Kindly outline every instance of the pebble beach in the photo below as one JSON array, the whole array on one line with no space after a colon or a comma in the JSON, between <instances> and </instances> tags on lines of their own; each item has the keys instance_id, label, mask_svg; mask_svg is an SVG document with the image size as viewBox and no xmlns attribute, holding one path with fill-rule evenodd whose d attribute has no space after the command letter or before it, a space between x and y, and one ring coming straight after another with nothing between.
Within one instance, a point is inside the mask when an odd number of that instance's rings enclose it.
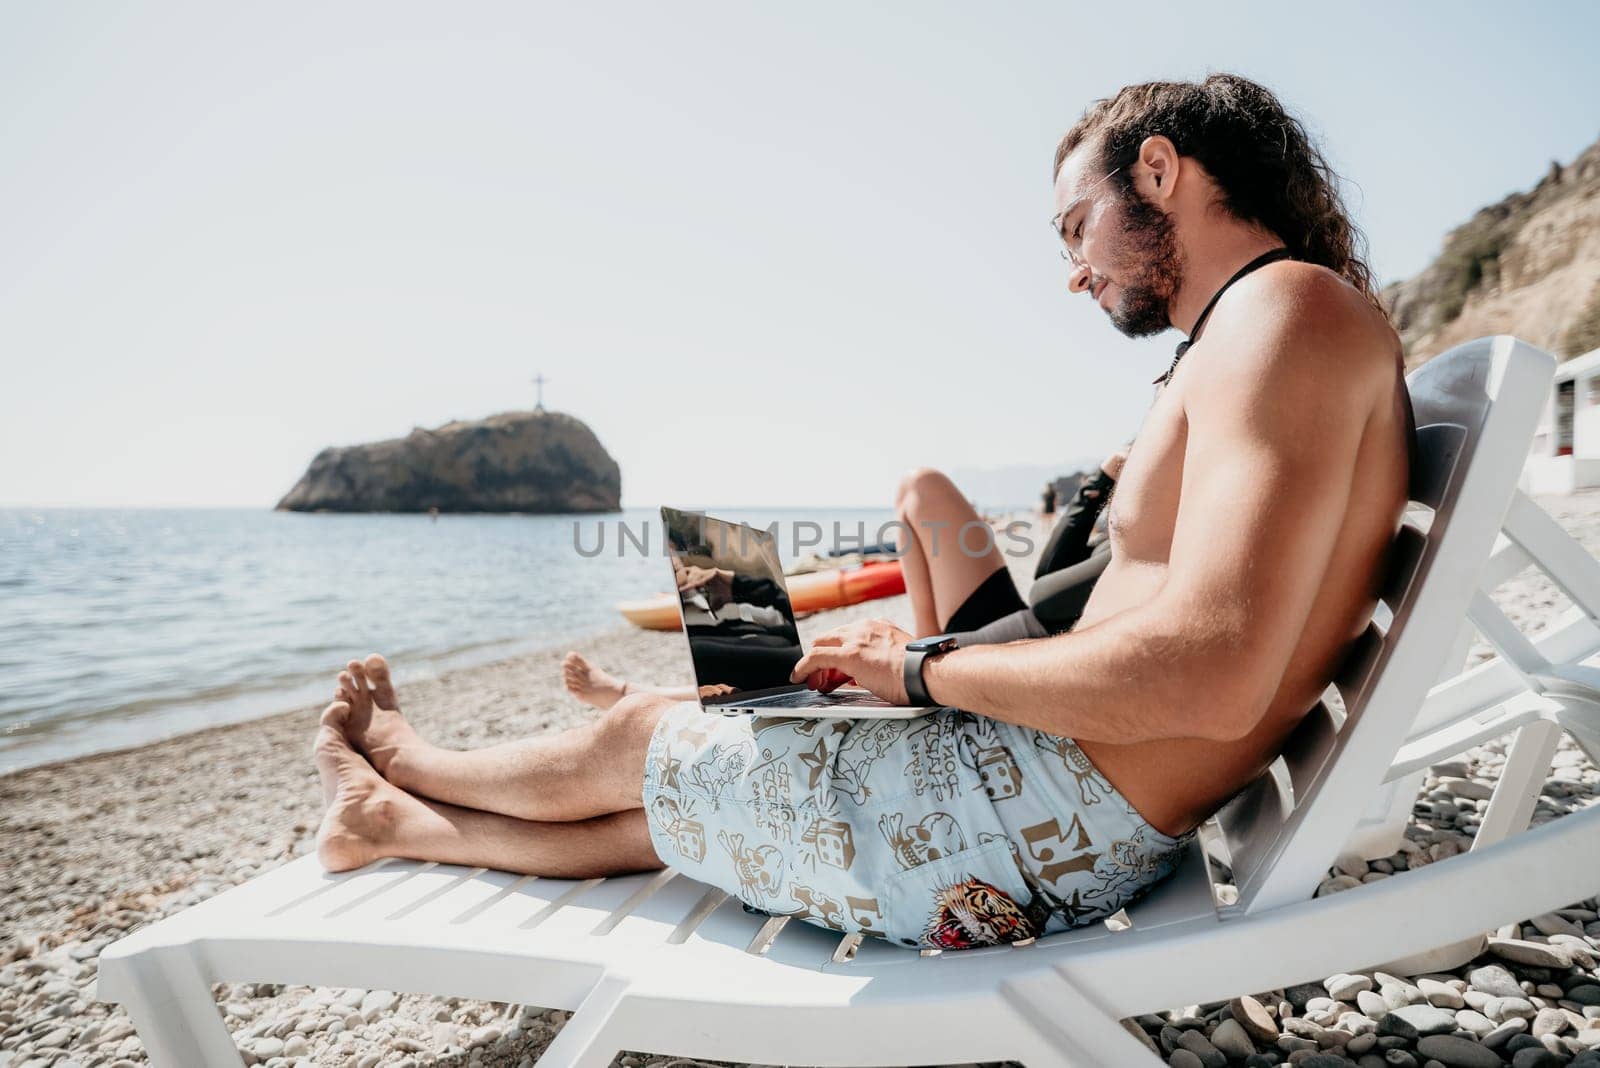
<instances>
[{"instance_id":1,"label":"pebble beach","mask_svg":"<svg viewBox=\"0 0 1600 1068\"><path fill-rule=\"evenodd\" d=\"M96 960L102 947L147 924L311 850L322 806L309 751L321 703L258 720L202 731L140 748L28 769L0 779L0 1068L127 1068L147 1061L125 1013L95 1000ZM1309 1068L1550 1068L1600 1068L1600 899L1591 898L1499 928L1480 957L1455 971L1405 977L1370 971L1332 975L1285 989L1241 992L1225 1002L1177 1007L1126 1022L1173 1068L1294 1064ZM569 1018L560 1009L377 991L220 983L214 994L247 1064L279 1068L417 1068L434 1065L530 1068ZM467 748L572 727L597 714L565 693L559 679L565 645L408 684L400 663L400 699L418 730L444 744ZM1443 863L1469 849L1507 749L1503 741L1484 745L1430 769L1400 849L1384 859L1337 858L1318 894L1349 892L1424 864ZM619 628L584 642L582 651L601 667L640 681L689 682L681 636ZM1565 738L1532 819L1537 825L1593 803L1600 794L1600 772ZM1535 632L1568 607L1565 599L1544 576L1526 573L1504 586L1495 599L1525 631ZM1538 501L1591 551L1600 555L1600 492ZM817 614L801 622L804 637L858 617L910 618L904 597ZM690 1068L718 1063L644 1049L620 1053L612 1068ZM329 693L340 663L329 664Z\"/></svg>"}]
</instances>

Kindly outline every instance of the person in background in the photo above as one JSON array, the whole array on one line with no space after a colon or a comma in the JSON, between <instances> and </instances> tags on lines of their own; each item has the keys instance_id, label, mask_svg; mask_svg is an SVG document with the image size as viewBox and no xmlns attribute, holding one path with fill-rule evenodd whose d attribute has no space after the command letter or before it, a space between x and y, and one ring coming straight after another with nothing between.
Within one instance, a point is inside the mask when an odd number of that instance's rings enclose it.
<instances>
[{"instance_id":1,"label":"person in background","mask_svg":"<svg viewBox=\"0 0 1600 1068\"><path fill-rule=\"evenodd\" d=\"M1089 557L1094 549L1106 544L1100 519L1122 468L1130 443L1107 457L1097 469L1084 478L1062 512L1062 519L1053 529L1039 558L1035 571L1036 579L1081 562Z\"/></svg>"}]
</instances>

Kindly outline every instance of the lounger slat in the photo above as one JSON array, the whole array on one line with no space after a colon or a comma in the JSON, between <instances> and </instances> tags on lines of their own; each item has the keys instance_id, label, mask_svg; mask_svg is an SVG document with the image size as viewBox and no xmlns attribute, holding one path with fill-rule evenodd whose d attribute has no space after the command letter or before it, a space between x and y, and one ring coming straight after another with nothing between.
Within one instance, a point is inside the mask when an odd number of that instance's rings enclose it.
<instances>
[{"instance_id":1,"label":"lounger slat","mask_svg":"<svg viewBox=\"0 0 1600 1068\"><path fill-rule=\"evenodd\" d=\"M1347 710L1355 707L1370 679L1381 655L1384 642L1384 633L1375 622L1370 624L1352 644L1333 681L1333 685L1338 691Z\"/></svg>"},{"instance_id":2,"label":"lounger slat","mask_svg":"<svg viewBox=\"0 0 1600 1068\"><path fill-rule=\"evenodd\" d=\"M1319 701L1302 719L1291 734L1281 754L1282 759L1287 769L1295 796L1302 796L1322 770L1337 741L1338 730L1331 711L1324 702Z\"/></svg>"},{"instance_id":3,"label":"lounger slat","mask_svg":"<svg viewBox=\"0 0 1600 1068\"><path fill-rule=\"evenodd\" d=\"M457 912L453 911L443 922L451 928L477 923L491 930L504 930L514 926L511 917L515 910L507 904L517 892L529 883L538 880L537 876L491 871L479 877L494 887L494 893Z\"/></svg>"},{"instance_id":4,"label":"lounger slat","mask_svg":"<svg viewBox=\"0 0 1600 1068\"><path fill-rule=\"evenodd\" d=\"M1427 545L1427 534L1417 526L1405 521L1397 532L1391 551L1387 573L1380 588L1379 597L1392 611L1398 606L1416 578L1420 562Z\"/></svg>"},{"instance_id":5,"label":"lounger slat","mask_svg":"<svg viewBox=\"0 0 1600 1068\"><path fill-rule=\"evenodd\" d=\"M366 909L355 910L387 922L432 922L434 916L429 908L455 891L467 890L470 894L474 876L485 873L486 869L454 866L439 866L420 873Z\"/></svg>"},{"instance_id":6,"label":"lounger slat","mask_svg":"<svg viewBox=\"0 0 1600 1068\"><path fill-rule=\"evenodd\" d=\"M360 870L322 892L289 902L268 912L267 916L298 915L323 919L344 914L350 909L373 901L436 865L428 862L400 859L383 866Z\"/></svg>"},{"instance_id":7,"label":"lounger slat","mask_svg":"<svg viewBox=\"0 0 1600 1068\"><path fill-rule=\"evenodd\" d=\"M772 961L810 970L821 970L832 961L841 944L848 936L843 932L821 927L793 916L772 939L762 956ZM742 948L747 952L765 922L763 921ZM841 962L847 966L854 959Z\"/></svg>"},{"instance_id":8,"label":"lounger slat","mask_svg":"<svg viewBox=\"0 0 1600 1068\"><path fill-rule=\"evenodd\" d=\"M1198 918L1214 915L1215 911L1209 876L1200 840L1198 836L1190 843L1188 855L1171 877L1151 890L1149 894L1127 906L1126 910L1135 930L1146 932L1173 925L1190 923ZM1117 933L1108 931L1101 924L1094 927L1050 936L1040 942L1044 945L1054 945L1057 939L1085 942L1102 937L1115 937Z\"/></svg>"},{"instance_id":9,"label":"lounger slat","mask_svg":"<svg viewBox=\"0 0 1600 1068\"><path fill-rule=\"evenodd\" d=\"M609 934L624 920L654 894L670 881L677 877L678 873L669 868L652 873L634 876L640 883L627 898L616 906L590 933L598 936Z\"/></svg>"},{"instance_id":10,"label":"lounger slat","mask_svg":"<svg viewBox=\"0 0 1600 1068\"><path fill-rule=\"evenodd\" d=\"M726 892L714 887L707 887L695 907L674 930L668 938L669 944L686 944L706 921L730 897Z\"/></svg>"},{"instance_id":11,"label":"lounger slat","mask_svg":"<svg viewBox=\"0 0 1600 1068\"><path fill-rule=\"evenodd\" d=\"M1429 456L1429 463L1413 465L1411 481L1408 493L1410 500L1436 510L1444 499L1468 440L1467 427L1451 422L1441 422L1417 427L1418 452Z\"/></svg>"},{"instance_id":12,"label":"lounger slat","mask_svg":"<svg viewBox=\"0 0 1600 1068\"><path fill-rule=\"evenodd\" d=\"M406 925L428 927L442 925L458 927L487 926L485 914L496 900L504 900L511 888L527 881L529 877L517 874L451 866L427 875L429 883L424 892L412 895L415 899L384 915L386 921Z\"/></svg>"},{"instance_id":13,"label":"lounger slat","mask_svg":"<svg viewBox=\"0 0 1600 1068\"><path fill-rule=\"evenodd\" d=\"M712 888L677 872L677 877L665 882L623 917L611 931L610 937L631 938L660 943L668 943L673 933L689 920Z\"/></svg>"},{"instance_id":14,"label":"lounger slat","mask_svg":"<svg viewBox=\"0 0 1600 1068\"><path fill-rule=\"evenodd\" d=\"M513 900L524 908L526 915L516 925L517 930L530 930L542 925L561 912L566 906L603 881L596 879L578 882L569 880L544 879L537 885L520 889L513 894Z\"/></svg>"},{"instance_id":15,"label":"lounger slat","mask_svg":"<svg viewBox=\"0 0 1600 1068\"><path fill-rule=\"evenodd\" d=\"M519 929L543 928L552 937L587 934L636 889L638 876L611 877L582 880L544 880L552 885L549 889L567 887L558 897L519 925Z\"/></svg>"},{"instance_id":16,"label":"lounger slat","mask_svg":"<svg viewBox=\"0 0 1600 1068\"><path fill-rule=\"evenodd\" d=\"M719 946L742 954L767 917L746 912L739 898L727 896L685 940L684 945L701 951Z\"/></svg>"},{"instance_id":17,"label":"lounger slat","mask_svg":"<svg viewBox=\"0 0 1600 1068\"><path fill-rule=\"evenodd\" d=\"M1224 832L1231 859L1235 883L1244 892L1258 874L1270 861L1273 849L1289 813L1275 779L1269 775L1263 775L1244 788L1218 812L1217 819Z\"/></svg>"}]
</instances>

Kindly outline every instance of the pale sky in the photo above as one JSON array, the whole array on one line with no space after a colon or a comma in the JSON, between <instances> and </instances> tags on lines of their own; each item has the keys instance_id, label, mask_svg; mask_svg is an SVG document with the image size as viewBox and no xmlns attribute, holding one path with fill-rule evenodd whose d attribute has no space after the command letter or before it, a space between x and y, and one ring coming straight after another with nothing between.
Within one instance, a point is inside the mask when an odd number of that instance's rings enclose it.
<instances>
[{"instance_id":1,"label":"pale sky","mask_svg":"<svg viewBox=\"0 0 1600 1068\"><path fill-rule=\"evenodd\" d=\"M532 374L548 376L547 404L585 419L622 466L625 504L884 505L904 469L1046 465L1104 453L1134 432L1178 335L1137 343L1121 338L1086 297L1070 298L1048 221L1053 146L1087 103L1133 81L1233 70L1268 84L1324 138L1385 281L1424 267L1450 228L1600 137L1600 93L1592 92L1600 4L1290 4L620 3L67 4L11 1L0 16L0 505L272 506L318 450L532 404Z\"/></svg>"}]
</instances>

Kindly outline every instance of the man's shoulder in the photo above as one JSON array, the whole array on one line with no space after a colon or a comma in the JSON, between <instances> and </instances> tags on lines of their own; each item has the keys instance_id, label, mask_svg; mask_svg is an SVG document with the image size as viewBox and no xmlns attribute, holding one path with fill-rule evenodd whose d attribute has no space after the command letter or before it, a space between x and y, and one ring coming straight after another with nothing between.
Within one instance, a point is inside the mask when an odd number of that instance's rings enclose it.
<instances>
[{"instance_id":1,"label":"man's shoulder","mask_svg":"<svg viewBox=\"0 0 1600 1068\"><path fill-rule=\"evenodd\" d=\"M1205 359L1211 373L1200 376L1219 388L1249 386L1287 396L1298 386L1316 391L1329 401L1341 394L1354 398L1390 384L1400 359L1400 341L1386 318L1362 293L1334 271L1312 264L1287 260L1255 272L1238 283L1238 300L1220 303L1208 326Z\"/></svg>"}]
</instances>

